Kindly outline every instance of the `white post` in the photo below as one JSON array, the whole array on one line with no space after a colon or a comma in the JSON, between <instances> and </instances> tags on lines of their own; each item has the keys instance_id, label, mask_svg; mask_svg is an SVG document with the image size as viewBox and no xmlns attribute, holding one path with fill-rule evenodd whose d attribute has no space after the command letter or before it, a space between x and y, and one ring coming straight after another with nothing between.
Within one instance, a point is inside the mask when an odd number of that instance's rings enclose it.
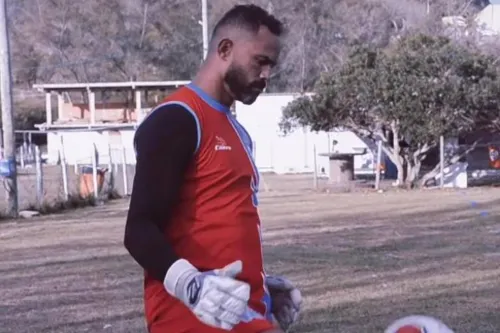
<instances>
[{"instance_id":1,"label":"white post","mask_svg":"<svg viewBox=\"0 0 500 333\"><path fill-rule=\"evenodd\" d=\"M34 152L33 151L33 141L31 135L31 133L29 133L28 136L28 145L27 143L28 149L28 155L30 159L31 162L29 163L33 163L34 158L33 160L32 160Z\"/></svg>"},{"instance_id":2,"label":"white post","mask_svg":"<svg viewBox=\"0 0 500 333\"><path fill-rule=\"evenodd\" d=\"M47 126L53 125L52 124L53 121L52 116L52 107L51 98L51 94L52 93L48 92L44 95L46 95L46 122Z\"/></svg>"},{"instance_id":3,"label":"white post","mask_svg":"<svg viewBox=\"0 0 500 333\"><path fill-rule=\"evenodd\" d=\"M25 151L24 153L25 148L24 144L20 146L20 164L21 168L25 168Z\"/></svg>"},{"instance_id":4,"label":"white post","mask_svg":"<svg viewBox=\"0 0 500 333\"><path fill-rule=\"evenodd\" d=\"M57 97L58 107L58 119L59 121L64 120L64 99L62 93L58 93Z\"/></svg>"},{"instance_id":5,"label":"white post","mask_svg":"<svg viewBox=\"0 0 500 333\"><path fill-rule=\"evenodd\" d=\"M304 168L307 169L308 167L308 137L307 135L308 129L305 125L302 129L303 129L304 140L303 141L303 156Z\"/></svg>"},{"instance_id":6,"label":"white post","mask_svg":"<svg viewBox=\"0 0 500 333\"><path fill-rule=\"evenodd\" d=\"M41 158L41 153L38 146L35 146L35 159L36 177L37 181L36 183L36 187L37 203L39 208L41 208L43 204L43 168Z\"/></svg>"},{"instance_id":7,"label":"white post","mask_svg":"<svg viewBox=\"0 0 500 333\"><path fill-rule=\"evenodd\" d=\"M122 165L123 179L124 191L124 195L128 195L128 184L127 173L126 154L126 150L125 146L122 146Z\"/></svg>"},{"instance_id":8,"label":"white post","mask_svg":"<svg viewBox=\"0 0 500 333\"><path fill-rule=\"evenodd\" d=\"M111 171L113 166L112 159L112 152L111 145L108 144L108 156L109 154L108 161L108 171L109 169L111 173Z\"/></svg>"},{"instance_id":9,"label":"white post","mask_svg":"<svg viewBox=\"0 0 500 333\"><path fill-rule=\"evenodd\" d=\"M95 98L95 93L92 91L88 90L89 105L90 119L90 124L92 124L92 125L96 123L96 117Z\"/></svg>"},{"instance_id":10,"label":"white post","mask_svg":"<svg viewBox=\"0 0 500 333\"><path fill-rule=\"evenodd\" d=\"M67 200L69 199L68 180L66 163L65 156L65 152L63 140L63 137L61 136L60 150L59 151L60 155L60 159L62 175L63 187L64 195L64 199Z\"/></svg>"},{"instance_id":11,"label":"white post","mask_svg":"<svg viewBox=\"0 0 500 333\"><path fill-rule=\"evenodd\" d=\"M136 118L136 122L139 123L143 120L143 116L141 98L141 91L139 90L135 90L135 108Z\"/></svg>"},{"instance_id":12,"label":"white post","mask_svg":"<svg viewBox=\"0 0 500 333\"><path fill-rule=\"evenodd\" d=\"M207 0L201 0L202 12L202 27L203 47L203 59L205 59L207 55L208 51L208 7Z\"/></svg>"},{"instance_id":13,"label":"white post","mask_svg":"<svg viewBox=\"0 0 500 333\"><path fill-rule=\"evenodd\" d=\"M109 187L109 191L115 190L114 189L114 173L112 157L112 152L111 145L108 144L108 152L109 156L108 161L108 171L110 174Z\"/></svg>"},{"instance_id":14,"label":"white post","mask_svg":"<svg viewBox=\"0 0 500 333\"><path fill-rule=\"evenodd\" d=\"M375 178L376 176L375 183L375 189L378 190L380 189L381 168L382 154L382 140L379 139L377 143L377 147L376 166L376 171Z\"/></svg>"},{"instance_id":15,"label":"white post","mask_svg":"<svg viewBox=\"0 0 500 333\"><path fill-rule=\"evenodd\" d=\"M444 162L445 158L444 149L445 151L444 142L444 136L440 136L440 188L444 188Z\"/></svg>"},{"instance_id":16,"label":"white post","mask_svg":"<svg viewBox=\"0 0 500 333\"><path fill-rule=\"evenodd\" d=\"M97 165L96 152L96 148L94 144L92 144L92 151L91 155L92 167L93 185L94 199L95 200L97 201L98 197L98 190L97 171Z\"/></svg>"},{"instance_id":17,"label":"white post","mask_svg":"<svg viewBox=\"0 0 500 333\"><path fill-rule=\"evenodd\" d=\"M313 159L314 167L313 172L314 170L313 181L313 185L315 190L319 189L318 188L318 179L317 160L317 155L316 146L314 143L313 148Z\"/></svg>"},{"instance_id":18,"label":"white post","mask_svg":"<svg viewBox=\"0 0 500 333\"><path fill-rule=\"evenodd\" d=\"M6 190L7 208L6 212L8 216L18 218L18 196L16 154L16 150L14 116L14 111L12 93L13 85L12 80L11 55L9 37L9 30L7 5L6 0L0 0L0 95L3 141L3 156L8 161L10 171L8 176L3 178L3 186Z\"/></svg>"}]
</instances>

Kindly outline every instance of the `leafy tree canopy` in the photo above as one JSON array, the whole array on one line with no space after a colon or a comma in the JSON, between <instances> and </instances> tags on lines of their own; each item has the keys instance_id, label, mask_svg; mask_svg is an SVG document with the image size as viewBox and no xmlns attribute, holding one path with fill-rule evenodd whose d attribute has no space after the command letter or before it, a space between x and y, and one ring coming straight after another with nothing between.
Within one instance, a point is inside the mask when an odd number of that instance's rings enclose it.
<instances>
[{"instance_id":1,"label":"leafy tree canopy","mask_svg":"<svg viewBox=\"0 0 500 333\"><path fill-rule=\"evenodd\" d=\"M316 131L342 128L352 131L361 137L383 141L383 149L398 169L398 179L400 183L414 184L419 177L421 163L431 149L437 146L440 136L457 136L491 124L498 118L500 88L499 69L494 59L472 47L458 44L446 38L423 35L413 35L400 40L384 50L359 47L352 52L347 62L337 71L324 74L315 87L315 94L311 97L302 97L292 102L285 108L281 126L285 134L297 125L308 126ZM450 156L449 164L457 157Z\"/></svg>"}]
</instances>

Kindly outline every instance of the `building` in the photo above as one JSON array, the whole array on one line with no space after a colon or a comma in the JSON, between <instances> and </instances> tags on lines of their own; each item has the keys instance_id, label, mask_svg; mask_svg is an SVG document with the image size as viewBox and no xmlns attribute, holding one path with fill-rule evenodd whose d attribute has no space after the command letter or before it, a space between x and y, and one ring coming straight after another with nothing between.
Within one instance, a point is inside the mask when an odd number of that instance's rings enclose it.
<instances>
[{"instance_id":1,"label":"building","mask_svg":"<svg viewBox=\"0 0 500 333\"><path fill-rule=\"evenodd\" d=\"M133 147L133 137L138 124L158 101L159 91L171 90L190 81L168 82L81 83L75 84L54 84L34 85L36 89L46 94L47 123L36 125L40 131L47 133L47 162L56 164L63 156L67 164L74 165L91 164L94 155L99 164L108 164L110 159L115 163L135 164L135 155ZM261 172L292 173L314 172L315 163L318 171L328 174L329 168L328 158L318 155L334 151L351 152L366 148L367 154L355 157L355 173L360 174L373 174L375 169L374 160L374 146L362 140L352 132L344 131L314 133L304 128L284 136L278 130L283 108L299 94L262 94L253 105L247 105L237 102L235 106L236 117L247 128L254 140L256 164Z\"/></svg>"},{"instance_id":2,"label":"building","mask_svg":"<svg viewBox=\"0 0 500 333\"><path fill-rule=\"evenodd\" d=\"M305 127L297 129L285 136L281 133L279 125L284 107L301 94L281 94L261 94L253 104L249 105L237 102L235 106L235 111L237 119L247 130L252 137L254 145L254 156L257 167L261 172L272 172L280 174L289 173L305 173L314 172L315 168L319 173L329 175L329 158L320 154L336 152L337 153L357 153L363 150L367 153L354 156L354 174L369 176L375 174L376 164L376 143L365 141L352 132L340 130L329 132L314 132Z\"/></svg>"},{"instance_id":3,"label":"building","mask_svg":"<svg viewBox=\"0 0 500 333\"><path fill-rule=\"evenodd\" d=\"M491 36L500 35L500 0L490 0L490 4L487 6L476 16L475 21L480 31L483 36Z\"/></svg>"},{"instance_id":4,"label":"building","mask_svg":"<svg viewBox=\"0 0 500 333\"><path fill-rule=\"evenodd\" d=\"M450 36L456 37L467 36L471 35L472 29L479 34L480 37L485 38L492 36L496 36L500 35L500 0L490 0L488 5L479 12L473 19L474 27L469 26L466 18L462 16L447 16L442 18L442 22Z\"/></svg>"},{"instance_id":5,"label":"building","mask_svg":"<svg viewBox=\"0 0 500 333\"><path fill-rule=\"evenodd\" d=\"M47 163L57 164L63 156L67 164L74 165L91 164L94 157L101 165L111 162L119 164L135 164L135 154L133 146L133 136L139 123L159 100L162 91L171 90L190 81L176 81L172 82L139 82L38 85L34 87L46 94L47 123L37 125L41 133L47 133ZM357 176L374 176L376 169L376 143L362 139L351 131L339 130L328 132L314 132L304 127L295 129L291 134L283 135L280 129L283 108L301 94L264 94L260 95L251 106L239 102L235 103L234 110L237 118L251 135L254 142L254 158L260 172L271 172L279 174L292 173L311 173L315 171L324 176L329 175L329 160L325 153L354 153L354 171ZM488 169L488 160L487 149L483 148L467 157L468 167L474 166L474 170ZM115 92L120 96L127 95L133 98L96 98L105 92ZM388 171L394 164L382 153L382 162ZM458 176L453 176L447 183L454 184ZM55 99L57 104L55 108L51 107Z\"/></svg>"},{"instance_id":6,"label":"building","mask_svg":"<svg viewBox=\"0 0 500 333\"><path fill-rule=\"evenodd\" d=\"M51 84L34 85L35 89L45 93L46 107L46 123L36 125L39 130L47 133L47 163L58 163L63 155L67 164L91 164L94 152L100 164L107 164L110 158L116 163L122 163L125 156L126 163L135 164L135 156L133 146L133 136L137 126L164 92L185 84L190 81L167 81L163 82L113 82L91 83Z\"/></svg>"}]
</instances>

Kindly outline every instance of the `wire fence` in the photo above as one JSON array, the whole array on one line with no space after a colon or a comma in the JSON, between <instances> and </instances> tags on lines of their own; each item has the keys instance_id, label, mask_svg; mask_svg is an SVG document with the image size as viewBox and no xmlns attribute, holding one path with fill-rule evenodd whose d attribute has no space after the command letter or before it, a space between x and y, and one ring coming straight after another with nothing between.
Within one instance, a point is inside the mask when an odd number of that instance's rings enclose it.
<instances>
[{"instance_id":1,"label":"wire fence","mask_svg":"<svg viewBox=\"0 0 500 333\"><path fill-rule=\"evenodd\" d=\"M124 147L110 147L108 155L97 153L93 154L89 152L88 160L71 164L67 163L64 154L64 149L60 149L59 164L47 164L45 154L38 145L26 143L18 147L17 162L17 189L19 210L34 210L42 212L54 212L66 208L72 208L92 204L98 204L114 198L127 196L131 193L131 189L135 167L122 158ZM0 210L6 209L6 191L0 191ZM98 161L106 161L106 164L98 163Z\"/></svg>"},{"instance_id":2,"label":"wire fence","mask_svg":"<svg viewBox=\"0 0 500 333\"><path fill-rule=\"evenodd\" d=\"M108 145L107 149L93 145L94 149L79 147L78 159L74 158L68 164L65 151L77 148L73 145L59 148L57 164L47 163L48 154L44 145L37 145L26 139L18 146L17 157L17 177L19 210L49 211L91 203L102 202L113 198L131 195L135 168L135 160L130 149L122 145ZM390 159L382 152L381 143L366 146L361 153L338 153L332 148L319 148L314 144L307 149L289 150L288 154L296 157L297 163L291 157L286 163L304 167L287 168L268 163L259 165L259 155L254 155L261 174L260 193L295 191L352 191L358 189L377 189L390 187L397 184L394 170L389 170ZM421 175L435 169L434 174L428 185L432 187L464 187L500 183L500 143L460 144L442 139L439 147L435 149L426 165L422 166ZM0 210L6 207L6 191L0 191ZM459 156L454 161L450 156Z\"/></svg>"},{"instance_id":3,"label":"wire fence","mask_svg":"<svg viewBox=\"0 0 500 333\"><path fill-rule=\"evenodd\" d=\"M316 145L311 145L305 153L296 149L288 151L289 155L298 157L300 161L294 164L303 168L289 168L288 173L283 166L278 167L271 163L266 164L265 168L261 168L261 192L286 191L349 191L371 189L387 189L398 185L396 167L382 149L382 141L357 149L340 152L336 152L332 149L326 151L318 149ZM458 139L446 139L440 138L440 145L429 151L420 168L417 178L427 188L464 188L473 186L494 185L500 184L500 142L470 143L459 143ZM308 162L302 163L302 156L310 156ZM258 155L256 164L259 166Z\"/></svg>"}]
</instances>

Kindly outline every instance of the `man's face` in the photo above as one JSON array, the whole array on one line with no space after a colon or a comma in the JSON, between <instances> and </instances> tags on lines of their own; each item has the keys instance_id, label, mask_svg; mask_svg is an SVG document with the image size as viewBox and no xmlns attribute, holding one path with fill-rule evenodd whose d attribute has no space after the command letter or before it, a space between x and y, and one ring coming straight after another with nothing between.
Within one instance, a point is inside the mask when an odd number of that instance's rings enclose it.
<instances>
[{"instance_id":1,"label":"man's face","mask_svg":"<svg viewBox=\"0 0 500 333\"><path fill-rule=\"evenodd\" d=\"M250 38L234 41L231 59L224 76L224 83L235 99L245 104L252 104L267 85L271 70L275 65L279 55L280 47L279 38L271 33L267 28L261 27L260 31L255 35Z\"/></svg>"}]
</instances>

